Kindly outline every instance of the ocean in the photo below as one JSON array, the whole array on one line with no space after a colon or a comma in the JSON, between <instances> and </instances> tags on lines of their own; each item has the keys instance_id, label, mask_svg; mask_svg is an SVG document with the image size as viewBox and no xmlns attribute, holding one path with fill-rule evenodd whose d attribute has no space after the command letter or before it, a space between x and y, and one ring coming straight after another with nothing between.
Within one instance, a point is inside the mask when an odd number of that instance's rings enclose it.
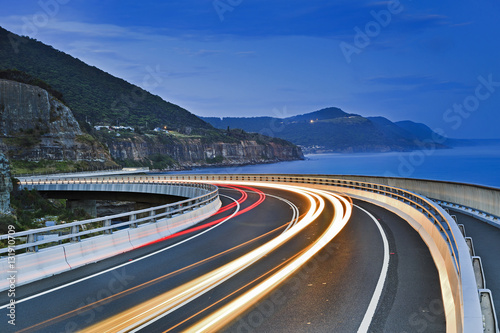
<instances>
[{"instance_id":1,"label":"ocean","mask_svg":"<svg viewBox=\"0 0 500 333\"><path fill-rule=\"evenodd\" d=\"M385 176L437 180L475 184L500 188L500 144L492 145L465 147L458 147L451 149L432 149L407 152L371 153L338 153L305 155L305 160L233 167L197 168L191 170L168 173L187 174L197 173L214 174L315 174Z\"/></svg>"}]
</instances>

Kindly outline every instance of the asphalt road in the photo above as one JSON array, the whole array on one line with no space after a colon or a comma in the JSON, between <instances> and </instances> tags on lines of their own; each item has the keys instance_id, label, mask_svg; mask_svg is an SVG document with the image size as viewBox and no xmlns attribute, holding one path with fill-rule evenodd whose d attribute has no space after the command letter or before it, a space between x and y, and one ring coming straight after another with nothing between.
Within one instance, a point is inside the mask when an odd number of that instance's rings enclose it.
<instances>
[{"instance_id":1,"label":"asphalt road","mask_svg":"<svg viewBox=\"0 0 500 333\"><path fill-rule=\"evenodd\" d=\"M126 265L16 305L16 327L7 324L6 309L0 310L0 332L74 332L125 311L233 260L268 241L283 231L294 215L290 205L274 196L291 200L302 215L309 209L309 203L301 196L292 192L261 188L267 195L263 202L246 213L234 217L203 234L204 229L160 242L93 264L18 288L15 295L18 301L46 290L50 290L119 265ZM367 310L380 274L384 254L381 234L373 220L364 212L355 208L351 220L338 236L296 274L270 295L227 327L227 332L356 332ZM445 330L438 276L428 250L416 232L397 216L381 208L362 202L354 202L372 213L382 226L389 243L390 258L388 271L381 297L381 305L377 308L369 332L440 332ZM327 227L333 208L328 203L324 212L317 220L286 244L257 263L175 311L148 326L143 332L185 331L193 323L222 306L249 288L274 269L310 245ZM228 205L243 195L234 189L221 189L223 204ZM259 195L250 191L239 209L245 209L259 201ZM236 212L233 208L203 223L220 219ZM7 304L7 294L1 294L0 304ZM164 251L148 257L142 257L163 249Z\"/></svg>"},{"instance_id":2,"label":"asphalt road","mask_svg":"<svg viewBox=\"0 0 500 333\"><path fill-rule=\"evenodd\" d=\"M382 239L372 219L359 209L354 209L351 220L338 236L307 266L287 282L271 296L242 316L232 326L227 328L227 332L356 332L360 324L374 290L382 265ZM441 293L437 271L427 248L419 236L404 220L382 208L360 201L353 202L371 212L381 224L389 242L390 259L388 272L380 302L368 332L445 332L446 328L441 298Z\"/></svg>"}]
</instances>

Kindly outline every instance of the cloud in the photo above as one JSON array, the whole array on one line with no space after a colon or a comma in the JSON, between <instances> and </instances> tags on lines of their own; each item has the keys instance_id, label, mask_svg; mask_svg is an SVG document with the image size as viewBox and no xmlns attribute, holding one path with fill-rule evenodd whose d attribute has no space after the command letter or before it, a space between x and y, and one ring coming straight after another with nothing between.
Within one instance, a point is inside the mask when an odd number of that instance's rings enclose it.
<instances>
[{"instance_id":1,"label":"cloud","mask_svg":"<svg viewBox=\"0 0 500 333\"><path fill-rule=\"evenodd\" d=\"M426 30L450 26L451 25L450 21L448 17L443 15L429 14L425 15L419 14L402 13L404 14L396 18L396 24L400 32L404 33L409 32L418 33Z\"/></svg>"},{"instance_id":2,"label":"cloud","mask_svg":"<svg viewBox=\"0 0 500 333\"><path fill-rule=\"evenodd\" d=\"M226 53L224 50L208 49L193 49L182 47L174 47L174 51L175 51L179 54L190 57L204 57L217 55L221 54Z\"/></svg>"},{"instance_id":3,"label":"cloud","mask_svg":"<svg viewBox=\"0 0 500 333\"><path fill-rule=\"evenodd\" d=\"M474 87L461 82L448 80L441 80L432 76L416 75L404 75L402 76L382 76L365 79L364 82L378 87L385 90L389 88L392 92L395 88L399 90L407 90L409 89L414 92L430 92L449 91L456 93L471 91Z\"/></svg>"},{"instance_id":4,"label":"cloud","mask_svg":"<svg viewBox=\"0 0 500 333\"><path fill-rule=\"evenodd\" d=\"M34 39L39 32L47 33L72 36L72 38L80 38L85 37L91 39L136 40L149 40L154 34L154 29L142 27L122 26L113 24L93 23L88 23L77 21L65 21L54 18L50 19L46 24L36 24L27 19L27 16L8 16L6 17L0 17L0 22L9 30L21 35L28 35Z\"/></svg>"},{"instance_id":5,"label":"cloud","mask_svg":"<svg viewBox=\"0 0 500 333\"><path fill-rule=\"evenodd\" d=\"M470 21L466 22L459 23L453 24L451 24L450 27L458 27L467 26L472 24L476 22L473 21Z\"/></svg>"},{"instance_id":6,"label":"cloud","mask_svg":"<svg viewBox=\"0 0 500 333\"><path fill-rule=\"evenodd\" d=\"M233 53L237 56L244 57L254 57L258 54L254 51L240 51Z\"/></svg>"}]
</instances>

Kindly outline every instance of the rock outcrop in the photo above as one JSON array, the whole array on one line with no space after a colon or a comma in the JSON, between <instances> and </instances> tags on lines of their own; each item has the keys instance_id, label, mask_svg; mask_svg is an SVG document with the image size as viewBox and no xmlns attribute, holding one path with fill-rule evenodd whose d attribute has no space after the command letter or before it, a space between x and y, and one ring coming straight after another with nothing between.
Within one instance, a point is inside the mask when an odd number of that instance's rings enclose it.
<instances>
[{"instance_id":1,"label":"rock outcrop","mask_svg":"<svg viewBox=\"0 0 500 333\"><path fill-rule=\"evenodd\" d=\"M84 134L70 109L43 89L38 87L13 81L0 79L0 133L1 143L0 148L12 159L19 159L33 161L49 160L96 161L102 163L112 160L106 149L91 137Z\"/></svg>"},{"instance_id":2,"label":"rock outcrop","mask_svg":"<svg viewBox=\"0 0 500 333\"><path fill-rule=\"evenodd\" d=\"M31 130L36 130L46 133L56 133L61 137L74 137L82 134L80 127L78 123L73 116L71 110L52 96L45 90L36 86L21 83L13 81L0 79L0 132L5 136L9 136L24 132Z\"/></svg>"},{"instance_id":3,"label":"rock outcrop","mask_svg":"<svg viewBox=\"0 0 500 333\"><path fill-rule=\"evenodd\" d=\"M0 153L0 214L10 214L10 193L12 190L12 184L9 163L5 156Z\"/></svg>"},{"instance_id":4,"label":"rock outcrop","mask_svg":"<svg viewBox=\"0 0 500 333\"><path fill-rule=\"evenodd\" d=\"M144 161L152 156L160 154L169 156L178 162L177 167L185 167L215 165L234 165L264 163L302 159L303 157L302 151L297 146L290 144L278 144L273 142L263 143L252 141L243 140L238 143L226 143L222 142L204 143L202 139L182 139L170 144L163 144L158 140L146 139L143 137L137 136L133 138L118 140L107 142L108 147L113 158L117 160L123 160Z\"/></svg>"}]
</instances>

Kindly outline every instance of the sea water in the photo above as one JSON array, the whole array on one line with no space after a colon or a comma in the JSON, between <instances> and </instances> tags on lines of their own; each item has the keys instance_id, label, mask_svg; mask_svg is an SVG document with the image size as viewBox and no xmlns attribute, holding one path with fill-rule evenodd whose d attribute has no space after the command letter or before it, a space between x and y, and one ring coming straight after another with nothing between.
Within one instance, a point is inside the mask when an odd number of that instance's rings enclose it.
<instances>
[{"instance_id":1,"label":"sea water","mask_svg":"<svg viewBox=\"0 0 500 333\"><path fill-rule=\"evenodd\" d=\"M340 153L306 155L304 160L266 164L251 165L235 167L199 168L191 170L175 172L182 174L198 173L213 174L317 174L386 176L438 180L468 183L500 188L500 145L490 145L486 146L462 147L450 149L431 149L408 152L372 153L352 153L348 154Z\"/></svg>"}]
</instances>

